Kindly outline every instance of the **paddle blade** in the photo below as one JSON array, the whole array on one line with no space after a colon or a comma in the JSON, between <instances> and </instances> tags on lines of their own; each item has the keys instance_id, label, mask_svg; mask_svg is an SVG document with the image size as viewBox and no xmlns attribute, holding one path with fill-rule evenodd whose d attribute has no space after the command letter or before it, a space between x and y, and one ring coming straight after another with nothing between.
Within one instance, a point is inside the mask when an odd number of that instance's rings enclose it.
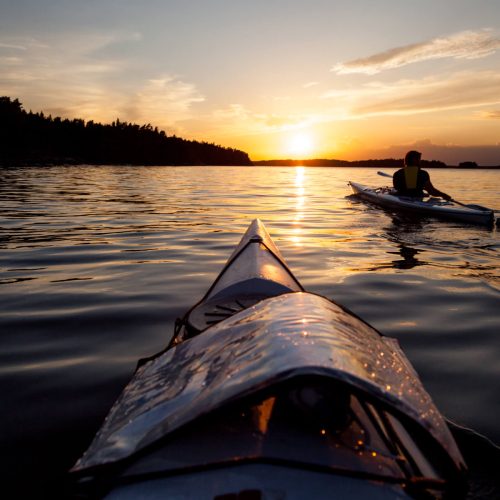
<instances>
[{"instance_id":1,"label":"paddle blade","mask_svg":"<svg viewBox=\"0 0 500 500\"><path fill-rule=\"evenodd\" d=\"M387 173L381 171L377 171L377 174L381 176L386 177L392 178L393 176Z\"/></svg>"}]
</instances>

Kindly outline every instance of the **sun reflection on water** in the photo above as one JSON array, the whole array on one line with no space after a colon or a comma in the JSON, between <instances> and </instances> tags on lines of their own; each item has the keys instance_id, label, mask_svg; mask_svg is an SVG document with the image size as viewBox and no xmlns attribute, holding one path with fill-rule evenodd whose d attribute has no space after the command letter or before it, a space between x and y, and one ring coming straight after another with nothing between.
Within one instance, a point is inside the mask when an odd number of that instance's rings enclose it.
<instances>
[{"instance_id":1,"label":"sun reflection on water","mask_svg":"<svg viewBox=\"0 0 500 500\"><path fill-rule=\"evenodd\" d=\"M303 229L302 225L302 221L304 217L304 211L306 202L305 189L305 167L296 167L295 172L295 211L293 219L293 226L290 238L294 245L299 247L303 246L303 238L302 233Z\"/></svg>"}]
</instances>

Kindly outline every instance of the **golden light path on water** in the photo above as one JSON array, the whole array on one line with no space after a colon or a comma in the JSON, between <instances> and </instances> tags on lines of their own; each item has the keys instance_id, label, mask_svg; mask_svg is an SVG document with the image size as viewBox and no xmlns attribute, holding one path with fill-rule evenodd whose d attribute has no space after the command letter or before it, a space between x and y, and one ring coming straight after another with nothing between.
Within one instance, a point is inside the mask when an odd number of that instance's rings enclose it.
<instances>
[{"instance_id":1,"label":"golden light path on water","mask_svg":"<svg viewBox=\"0 0 500 500\"><path fill-rule=\"evenodd\" d=\"M305 175L305 171L304 167L297 167L295 173L295 212L293 222L293 227L291 239L296 246L302 246L302 237L301 239L302 228L301 224L304 217L304 210L306 201L304 181Z\"/></svg>"},{"instance_id":2,"label":"golden light path on water","mask_svg":"<svg viewBox=\"0 0 500 500\"><path fill-rule=\"evenodd\" d=\"M367 260L366 265L370 266L372 258L355 249L363 240L366 229L365 225L356 221L346 226L346 210L350 211L352 202L348 197L350 190L344 178L330 179L326 170L312 169L301 165L291 169L291 180L292 187L290 199L284 191L281 209L285 209L287 204L294 214L290 218L290 225L282 235L297 250L306 255L319 245L325 253L326 260L332 262L327 271L327 275L331 281L340 282L359 271L358 266L363 269L363 263ZM337 253L346 254L346 259L340 258L330 259L328 255ZM356 256L356 263L354 267L352 257L353 251ZM270 224L275 224L271 219Z\"/></svg>"}]
</instances>

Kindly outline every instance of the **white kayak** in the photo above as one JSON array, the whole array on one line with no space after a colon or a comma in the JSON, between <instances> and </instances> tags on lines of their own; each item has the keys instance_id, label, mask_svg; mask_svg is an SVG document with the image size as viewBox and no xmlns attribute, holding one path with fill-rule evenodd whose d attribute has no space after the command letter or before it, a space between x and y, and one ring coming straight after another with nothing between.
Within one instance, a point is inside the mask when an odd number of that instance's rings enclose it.
<instances>
[{"instance_id":1,"label":"white kayak","mask_svg":"<svg viewBox=\"0 0 500 500\"><path fill-rule=\"evenodd\" d=\"M372 203L392 210L403 211L426 217L429 216L483 225L493 225L494 221L494 211L487 208L472 204L466 206L450 201L446 201L440 198L431 197L423 199L421 198L414 198L397 195L394 189L387 187L372 188L355 182L350 181L349 183L354 194L358 195L362 199Z\"/></svg>"},{"instance_id":2,"label":"white kayak","mask_svg":"<svg viewBox=\"0 0 500 500\"><path fill-rule=\"evenodd\" d=\"M288 268L262 223L255 219L209 291L178 323L172 342L163 352L141 362L134 376L112 408L87 451L72 468L78 498L153 499L349 499L465 498L465 463L449 429L396 340L384 336L342 306L326 298L306 292Z\"/></svg>"}]
</instances>

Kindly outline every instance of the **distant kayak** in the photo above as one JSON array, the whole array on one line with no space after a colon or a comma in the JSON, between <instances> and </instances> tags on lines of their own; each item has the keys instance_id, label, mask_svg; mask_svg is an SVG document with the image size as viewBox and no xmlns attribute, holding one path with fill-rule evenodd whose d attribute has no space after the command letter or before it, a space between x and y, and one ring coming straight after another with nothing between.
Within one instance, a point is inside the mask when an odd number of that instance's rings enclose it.
<instances>
[{"instance_id":1,"label":"distant kayak","mask_svg":"<svg viewBox=\"0 0 500 500\"><path fill-rule=\"evenodd\" d=\"M262 223L256 219L249 227L224 268L204 296L177 323L173 339L164 351L140 363L136 373L117 401L87 451L72 469L78 492L77 498L133 499L137 498L256 499L393 499L464 498L466 494L466 465L448 426L395 339L387 338L338 303L306 291L287 266Z\"/></svg>"},{"instance_id":2,"label":"distant kayak","mask_svg":"<svg viewBox=\"0 0 500 500\"><path fill-rule=\"evenodd\" d=\"M410 212L418 215L435 217L483 225L493 225L494 221L494 211L477 205L472 205L465 206L452 201L446 201L440 198L431 197L427 198L414 198L397 195L394 189L387 187L374 188L353 182L349 182L353 192L362 199L386 208Z\"/></svg>"}]
</instances>

